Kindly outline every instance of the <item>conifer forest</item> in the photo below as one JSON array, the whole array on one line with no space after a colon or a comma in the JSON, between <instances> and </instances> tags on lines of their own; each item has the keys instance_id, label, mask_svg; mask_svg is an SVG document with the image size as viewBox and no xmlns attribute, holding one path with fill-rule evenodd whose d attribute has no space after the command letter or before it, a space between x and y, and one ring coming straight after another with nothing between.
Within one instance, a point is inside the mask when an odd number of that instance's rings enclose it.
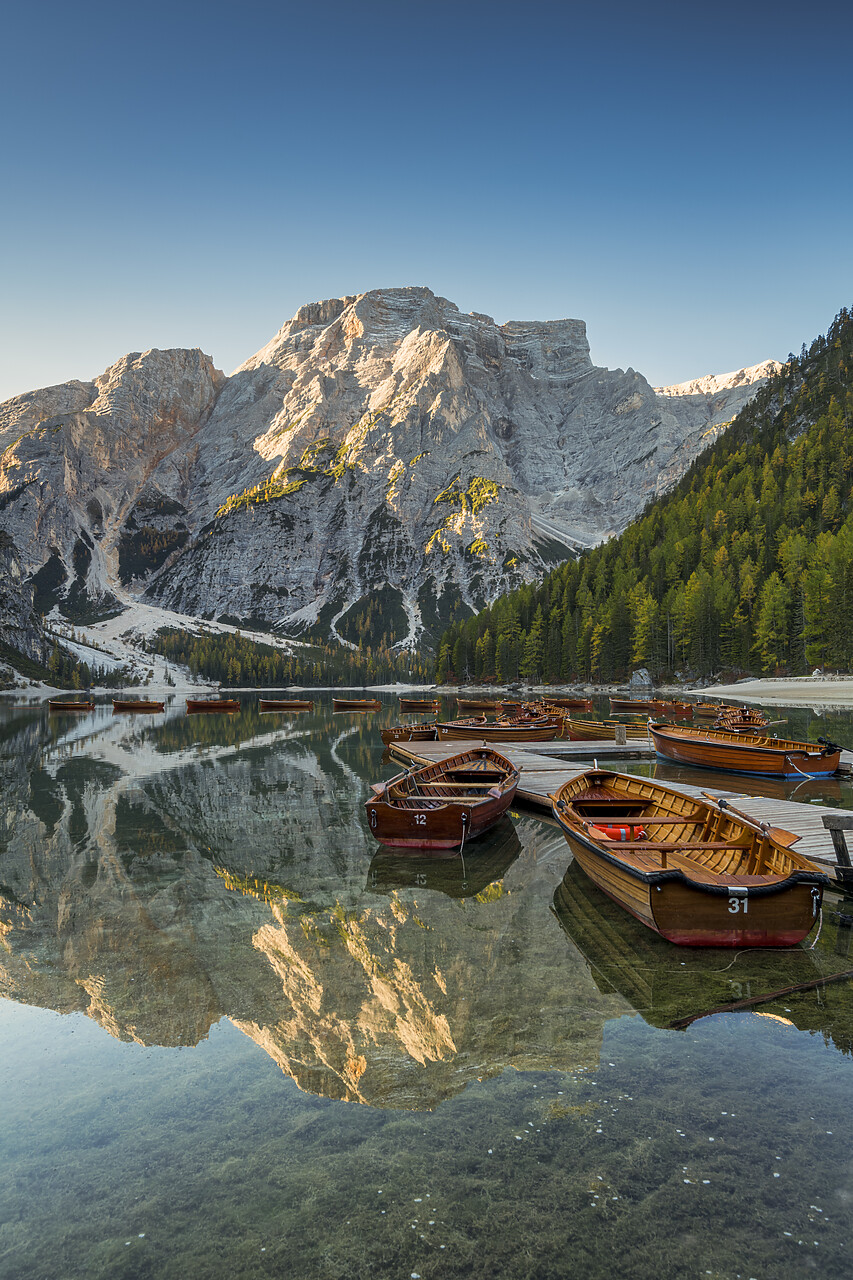
<instances>
[{"instance_id":1,"label":"conifer forest","mask_svg":"<svg viewBox=\"0 0 853 1280\"><path fill-rule=\"evenodd\" d=\"M825 335L817 338L763 387L713 446L703 453L669 494L650 503L643 515L619 536L555 568L540 585L527 585L502 597L475 616L455 622L441 638L436 665L437 681L607 681L626 678L634 668L644 666L658 679L682 673L697 678L728 674L806 674L814 669L853 670L853 437L853 314L844 307Z\"/></svg>"}]
</instances>

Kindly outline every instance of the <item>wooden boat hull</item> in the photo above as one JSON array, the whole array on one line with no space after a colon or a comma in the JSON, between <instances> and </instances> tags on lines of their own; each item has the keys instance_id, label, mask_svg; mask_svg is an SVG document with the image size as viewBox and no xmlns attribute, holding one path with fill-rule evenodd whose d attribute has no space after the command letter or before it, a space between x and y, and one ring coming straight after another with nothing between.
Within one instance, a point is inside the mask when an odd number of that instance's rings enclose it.
<instances>
[{"instance_id":1,"label":"wooden boat hull","mask_svg":"<svg viewBox=\"0 0 853 1280\"><path fill-rule=\"evenodd\" d=\"M386 746L394 742L405 741L435 740L437 736L436 729L434 724L426 725L408 725L394 726L381 731L381 739Z\"/></svg>"},{"instance_id":2,"label":"wooden boat hull","mask_svg":"<svg viewBox=\"0 0 853 1280\"><path fill-rule=\"evenodd\" d=\"M165 703L161 701L147 700L117 700L113 699L113 712L140 712L153 713L165 711Z\"/></svg>"},{"instance_id":3,"label":"wooden boat hull","mask_svg":"<svg viewBox=\"0 0 853 1280\"><path fill-rule=\"evenodd\" d=\"M837 770L841 751L829 751L810 744L709 729L689 729L658 724L650 726L650 732L656 751L661 757L696 767L763 776L795 778L805 775L812 778L832 776Z\"/></svg>"},{"instance_id":4,"label":"wooden boat hull","mask_svg":"<svg viewBox=\"0 0 853 1280\"><path fill-rule=\"evenodd\" d=\"M476 748L451 758L401 775L374 789L375 793L365 804L370 833L380 842L395 848L413 848L435 850L458 848L494 827L512 803L520 775L510 762L489 748ZM482 776L483 782L475 781L477 774Z\"/></svg>"},{"instance_id":5,"label":"wooden boat hull","mask_svg":"<svg viewBox=\"0 0 853 1280\"><path fill-rule=\"evenodd\" d=\"M592 711L593 707L592 700L588 698L568 698L550 697L546 700L549 704L566 709Z\"/></svg>"},{"instance_id":6,"label":"wooden boat hull","mask_svg":"<svg viewBox=\"0 0 853 1280\"><path fill-rule=\"evenodd\" d=\"M624 727L628 740L645 740L648 736L646 723L632 724L619 721L585 721L566 717L563 722L563 735L567 740L579 741L614 740L616 726Z\"/></svg>"},{"instance_id":7,"label":"wooden boat hull","mask_svg":"<svg viewBox=\"0 0 853 1280\"><path fill-rule=\"evenodd\" d=\"M313 707L313 700L283 700L259 699L258 704L259 710L264 711L310 711Z\"/></svg>"},{"instance_id":8,"label":"wooden boat hull","mask_svg":"<svg viewBox=\"0 0 853 1280\"><path fill-rule=\"evenodd\" d=\"M654 714L677 718L691 718L694 714L692 704L683 702L660 700L652 700L652 709Z\"/></svg>"},{"instance_id":9,"label":"wooden boat hull","mask_svg":"<svg viewBox=\"0 0 853 1280\"><path fill-rule=\"evenodd\" d=\"M767 718L761 713L755 715L723 714L715 718L712 727L722 731L741 734L763 735L767 727Z\"/></svg>"},{"instance_id":10,"label":"wooden boat hull","mask_svg":"<svg viewBox=\"0 0 853 1280\"><path fill-rule=\"evenodd\" d=\"M333 698L332 703L334 711L356 711L361 712L377 710L381 709L382 704L380 700L376 699L368 700L354 700Z\"/></svg>"},{"instance_id":11,"label":"wooden boat hull","mask_svg":"<svg viewBox=\"0 0 853 1280\"><path fill-rule=\"evenodd\" d=\"M471 699L456 698L457 706L460 711L482 711L496 713L499 703L495 700Z\"/></svg>"},{"instance_id":12,"label":"wooden boat hull","mask_svg":"<svg viewBox=\"0 0 853 1280\"><path fill-rule=\"evenodd\" d=\"M648 884L630 876L621 868L598 856L575 838L567 836L567 841L578 863L591 881L643 923L669 941L679 945L725 947L794 946L803 940L815 925L823 894L814 897L812 885L796 885L783 895L779 893L760 898L715 896L684 883ZM734 925L732 907L737 905L737 919Z\"/></svg>"},{"instance_id":13,"label":"wooden boat hull","mask_svg":"<svg viewBox=\"0 0 853 1280\"><path fill-rule=\"evenodd\" d=\"M48 700L49 712L58 713L87 712L94 709L94 701L78 702L74 702L58 700Z\"/></svg>"},{"instance_id":14,"label":"wooden boat hull","mask_svg":"<svg viewBox=\"0 0 853 1280\"><path fill-rule=\"evenodd\" d=\"M552 811L578 864L593 883L637 919L669 941L680 945L730 947L793 946L804 939L817 922L827 877L800 856L723 811L645 780L594 771L564 785L552 800ZM619 819L632 829L631 841L620 850L620 840L601 833L616 830L606 808L615 801L596 799L609 786L623 788L623 813L633 806L635 817ZM706 829L712 821L720 838L710 843L697 842L697 837L679 836L662 847L641 825L645 822L659 831L682 832ZM591 817L571 804L573 795L577 804L586 799ZM741 873L740 867L764 868L762 872ZM594 789L581 790L591 780Z\"/></svg>"},{"instance_id":15,"label":"wooden boat hull","mask_svg":"<svg viewBox=\"0 0 853 1280\"><path fill-rule=\"evenodd\" d=\"M211 700L196 700L186 699L186 709L188 714L192 714L208 712L230 712L239 711L240 705L238 700L225 699Z\"/></svg>"},{"instance_id":16,"label":"wooden boat hull","mask_svg":"<svg viewBox=\"0 0 853 1280\"><path fill-rule=\"evenodd\" d=\"M724 704L719 704L700 703L693 705L693 714L694 718L715 720L724 709Z\"/></svg>"},{"instance_id":17,"label":"wooden boat hull","mask_svg":"<svg viewBox=\"0 0 853 1280\"><path fill-rule=\"evenodd\" d=\"M405 698L401 697L399 700L399 708L401 712L438 712L441 706L439 699L425 699Z\"/></svg>"},{"instance_id":18,"label":"wooden boat hull","mask_svg":"<svg viewBox=\"0 0 853 1280\"><path fill-rule=\"evenodd\" d=\"M653 700L621 699L611 697L609 701L611 712L627 712L650 713L655 710L656 704Z\"/></svg>"},{"instance_id":19,"label":"wooden boat hull","mask_svg":"<svg viewBox=\"0 0 853 1280\"><path fill-rule=\"evenodd\" d=\"M558 729L552 725L539 726L511 725L501 725L493 722L480 724L466 724L462 722L441 722L436 725L439 739L458 740L476 740L496 743L527 742L540 742L551 741L558 736Z\"/></svg>"}]
</instances>

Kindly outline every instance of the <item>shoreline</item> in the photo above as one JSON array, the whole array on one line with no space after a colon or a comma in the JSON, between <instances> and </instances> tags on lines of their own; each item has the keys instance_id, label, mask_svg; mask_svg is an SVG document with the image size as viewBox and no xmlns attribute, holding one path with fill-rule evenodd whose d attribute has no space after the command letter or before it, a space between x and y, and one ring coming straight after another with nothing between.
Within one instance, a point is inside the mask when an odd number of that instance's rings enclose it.
<instances>
[{"instance_id":1,"label":"shoreline","mask_svg":"<svg viewBox=\"0 0 853 1280\"><path fill-rule=\"evenodd\" d=\"M701 689L685 689L683 693L710 699L720 697L747 702L758 702L767 704L808 707L813 706L824 706L853 707L853 676L802 676L804 677L757 678L730 685L707 686Z\"/></svg>"},{"instance_id":2,"label":"shoreline","mask_svg":"<svg viewBox=\"0 0 853 1280\"><path fill-rule=\"evenodd\" d=\"M445 697L508 695L531 700L540 695L606 696L627 693L629 686L612 684L596 685L530 686L523 688L493 685L456 685L414 684L247 686L222 688L214 681L194 680L190 677L167 684L161 680L123 687L93 686L88 695L108 700L114 697L166 699L199 696L275 693L293 695L328 692L333 695L353 691L404 695L413 692ZM853 707L853 676L805 676L801 677L765 678L760 677L731 684L700 687L665 686L634 692L641 697L650 694L710 700L721 698L729 701L763 703L796 707L823 706ZM85 691L30 684L0 691L0 707L11 702L37 704L50 698L79 696ZM179 674L173 667L169 674Z\"/></svg>"}]
</instances>

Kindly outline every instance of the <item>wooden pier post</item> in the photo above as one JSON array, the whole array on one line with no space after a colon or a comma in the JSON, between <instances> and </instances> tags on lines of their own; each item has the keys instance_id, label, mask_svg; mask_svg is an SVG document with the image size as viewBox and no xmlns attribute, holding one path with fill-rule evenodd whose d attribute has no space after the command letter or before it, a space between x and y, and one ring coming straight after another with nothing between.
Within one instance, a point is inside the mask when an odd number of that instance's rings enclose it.
<instances>
[{"instance_id":1,"label":"wooden pier post","mask_svg":"<svg viewBox=\"0 0 853 1280\"><path fill-rule=\"evenodd\" d=\"M825 814L822 819L824 827L830 832L837 860L836 875L838 881L849 891L853 892L853 864L847 844L845 832L853 829L853 814Z\"/></svg>"}]
</instances>

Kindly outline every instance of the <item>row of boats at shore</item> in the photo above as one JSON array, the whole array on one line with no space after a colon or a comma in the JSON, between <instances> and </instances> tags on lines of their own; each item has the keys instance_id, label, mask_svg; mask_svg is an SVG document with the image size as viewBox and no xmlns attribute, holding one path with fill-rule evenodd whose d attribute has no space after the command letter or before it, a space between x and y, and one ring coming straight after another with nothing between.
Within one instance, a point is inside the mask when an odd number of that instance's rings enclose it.
<instances>
[{"instance_id":1,"label":"row of boats at shore","mask_svg":"<svg viewBox=\"0 0 853 1280\"><path fill-rule=\"evenodd\" d=\"M426 740L476 740L496 744L549 742L558 737L575 741L648 740L661 757L682 764L768 777L803 778L829 777L838 770L842 748L820 737L816 744L780 738L765 732L768 723L760 710L700 703L700 714L715 713L712 726L697 726L665 721L598 721L573 714L576 702L591 710L589 699L551 699L537 702L457 700L459 707L479 712L465 718L396 725L381 731L383 742ZM186 699L187 714L240 711L241 703L237 698ZM313 699L258 699L260 712L299 712L313 709ZM112 699L115 713L156 713L165 710L163 701ZM401 713L438 713L441 703L435 698L400 697ZM382 709L381 700L333 698L333 710L362 712ZM79 700L51 699L48 706L53 713L68 713L94 710L94 699ZM673 717L678 717L689 704L658 702L653 704L611 699L611 703L673 708ZM486 709L493 711L495 719L486 719Z\"/></svg>"},{"instance_id":2,"label":"row of boats at shore","mask_svg":"<svg viewBox=\"0 0 853 1280\"><path fill-rule=\"evenodd\" d=\"M437 721L410 726L398 725L382 731L383 742L423 740L478 740L494 743L531 743L551 741L557 737L577 741L615 741L621 733L628 740L649 740L658 755L681 764L768 777L829 777L838 770L842 748L820 737L817 744L770 736L768 722L761 712L751 708L718 707L713 725L688 725L663 721L600 721L572 716L558 701L550 700L536 703L498 703L496 719L490 721L484 715L449 721Z\"/></svg>"},{"instance_id":3,"label":"row of boats at shore","mask_svg":"<svg viewBox=\"0 0 853 1280\"><path fill-rule=\"evenodd\" d=\"M692 946L779 947L797 945L812 931L820 916L824 888L831 883L825 873L793 849L799 835L753 818L708 792L698 799L652 780L597 768L583 770L550 795L552 816L562 830L577 865L591 881L639 921L673 943ZM514 801L520 776L517 766L496 750L500 742L536 741L530 734L539 731L544 737L571 736L574 723L589 725L590 740L613 738L608 722L574 722L557 701L531 704L498 704L496 720L472 719L416 726L407 737L468 738L469 745L455 756L417 765L374 787L365 805L369 828L377 840L398 849L429 851L460 849L496 825ZM702 767L783 777L825 777L837 771L841 748L829 742L801 743L768 736L766 719L753 709L716 707L714 727L649 722L625 727L651 739L659 756ZM385 730L382 739L394 742L398 730Z\"/></svg>"}]
</instances>

